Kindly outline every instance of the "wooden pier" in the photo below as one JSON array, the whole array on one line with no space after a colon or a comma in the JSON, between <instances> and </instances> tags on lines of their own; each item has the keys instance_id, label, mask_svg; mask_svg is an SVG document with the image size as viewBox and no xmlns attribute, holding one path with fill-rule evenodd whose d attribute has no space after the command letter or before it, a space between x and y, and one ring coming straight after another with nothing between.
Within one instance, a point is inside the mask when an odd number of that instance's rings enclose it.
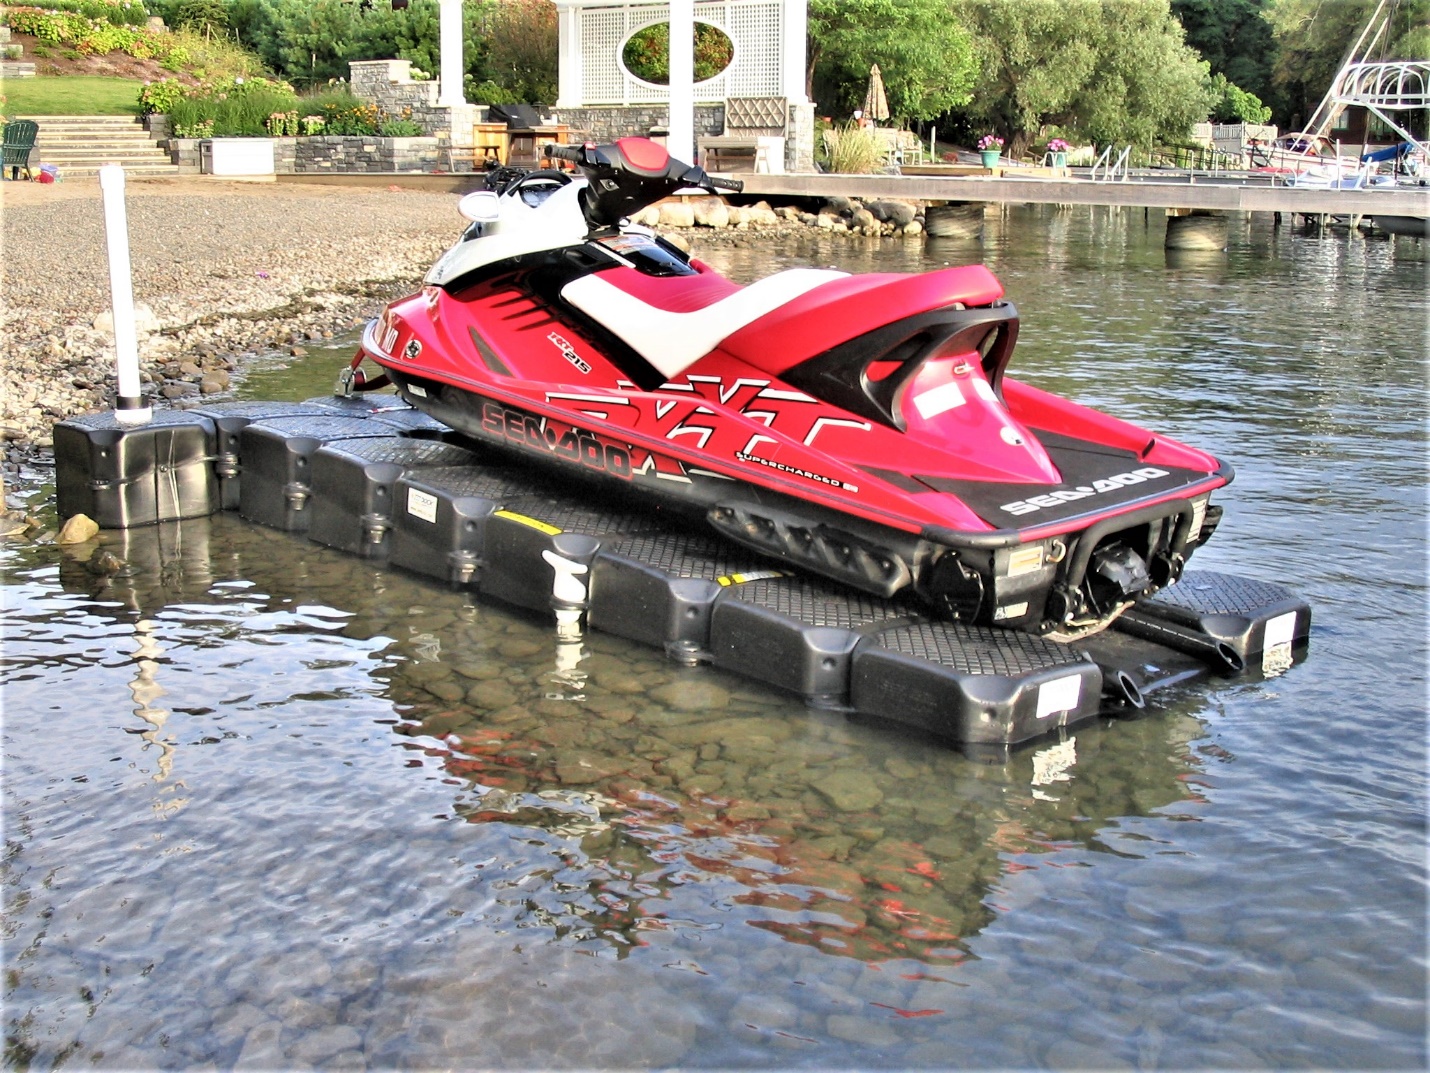
<instances>
[{"instance_id":1,"label":"wooden pier","mask_svg":"<svg viewBox=\"0 0 1430 1073\"><path fill-rule=\"evenodd\" d=\"M1430 187L1404 187L1355 190L1336 190L1272 185L1259 179L1240 182L1223 177L1209 179L1198 176L1175 181L1136 178L1126 181L1094 181L1084 178L1030 178L1007 176L853 175L847 174L742 174L746 194L770 197L851 197L863 200L898 199L943 202L1034 203L1119 207L1358 216L1388 215L1430 218Z\"/></svg>"}]
</instances>

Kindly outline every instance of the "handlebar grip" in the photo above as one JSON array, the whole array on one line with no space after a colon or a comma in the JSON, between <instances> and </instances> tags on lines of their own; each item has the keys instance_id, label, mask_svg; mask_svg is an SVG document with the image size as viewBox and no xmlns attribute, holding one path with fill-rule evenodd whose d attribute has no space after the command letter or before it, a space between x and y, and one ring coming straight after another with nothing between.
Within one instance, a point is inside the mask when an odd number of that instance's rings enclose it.
<instances>
[{"instance_id":1,"label":"handlebar grip","mask_svg":"<svg viewBox=\"0 0 1430 1073\"><path fill-rule=\"evenodd\" d=\"M713 177L708 177L708 181L710 186L717 189L723 189L738 193L743 191L744 186L743 181Z\"/></svg>"},{"instance_id":2,"label":"handlebar grip","mask_svg":"<svg viewBox=\"0 0 1430 1073\"><path fill-rule=\"evenodd\" d=\"M583 161L582 149L578 147L571 147L552 144L547 144L544 148L546 157L564 160L579 164Z\"/></svg>"}]
</instances>

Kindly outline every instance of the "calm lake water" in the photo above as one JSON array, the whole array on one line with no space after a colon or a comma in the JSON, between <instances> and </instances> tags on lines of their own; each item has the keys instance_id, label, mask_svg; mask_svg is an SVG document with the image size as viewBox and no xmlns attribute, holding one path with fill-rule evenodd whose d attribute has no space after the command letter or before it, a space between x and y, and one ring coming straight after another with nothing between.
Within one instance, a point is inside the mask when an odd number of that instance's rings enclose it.
<instances>
[{"instance_id":1,"label":"calm lake water","mask_svg":"<svg viewBox=\"0 0 1430 1073\"><path fill-rule=\"evenodd\" d=\"M989 216L985 245L844 242L705 251L706 259L741 279L800 262L889 271L987 259L1023 315L1015 374L1211 449L1237 466L1224 523L1198 565L1294 585L1317 612L1309 660L1265 683L1211 682L1161 696L1143 717L1089 726L996 763L978 762L894 728L857 724L708 669L681 669L652 651L597 634L561 647L545 623L225 516L114 537L128 576L105 577L51 546L2 546L6 1065L26 1069L833 1068L1422 1068L1426 1066L1426 253L1414 240L1303 234L1260 217L1234 220L1227 254L1177 257L1162 250L1162 221L1133 211L1018 209ZM326 357L254 372L246 396L299 399L328 387L336 368ZM32 471L11 494L37 507L52 497L47 473Z\"/></svg>"}]
</instances>

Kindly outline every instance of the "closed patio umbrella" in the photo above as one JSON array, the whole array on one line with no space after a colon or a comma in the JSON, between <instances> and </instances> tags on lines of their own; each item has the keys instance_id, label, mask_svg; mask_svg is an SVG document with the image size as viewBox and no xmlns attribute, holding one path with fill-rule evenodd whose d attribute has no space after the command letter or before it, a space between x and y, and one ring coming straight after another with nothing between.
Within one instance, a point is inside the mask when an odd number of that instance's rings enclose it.
<instances>
[{"instance_id":1,"label":"closed patio umbrella","mask_svg":"<svg viewBox=\"0 0 1430 1073\"><path fill-rule=\"evenodd\" d=\"M878 64L871 65L869 84L864 101L863 112L865 116L877 122L887 121L890 117L890 111L881 71Z\"/></svg>"}]
</instances>

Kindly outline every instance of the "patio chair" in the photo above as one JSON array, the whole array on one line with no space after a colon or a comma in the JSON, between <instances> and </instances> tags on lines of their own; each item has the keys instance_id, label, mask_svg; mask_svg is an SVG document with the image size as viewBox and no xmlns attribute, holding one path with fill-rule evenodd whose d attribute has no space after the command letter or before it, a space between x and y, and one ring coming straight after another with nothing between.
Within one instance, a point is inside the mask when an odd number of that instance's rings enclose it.
<instances>
[{"instance_id":1,"label":"patio chair","mask_svg":"<svg viewBox=\"0 0 1430 1073\"><path fill-rule=\"evenodd\" d=\"M31 120L17 119L6 123L3 129L3 164L0 168L0 176L8 169L12 181L18 181L20 171L24 169L27 180L33 178L29 158L34 148L38 130L38 124Z\"/></svg>"}]
</instances>

